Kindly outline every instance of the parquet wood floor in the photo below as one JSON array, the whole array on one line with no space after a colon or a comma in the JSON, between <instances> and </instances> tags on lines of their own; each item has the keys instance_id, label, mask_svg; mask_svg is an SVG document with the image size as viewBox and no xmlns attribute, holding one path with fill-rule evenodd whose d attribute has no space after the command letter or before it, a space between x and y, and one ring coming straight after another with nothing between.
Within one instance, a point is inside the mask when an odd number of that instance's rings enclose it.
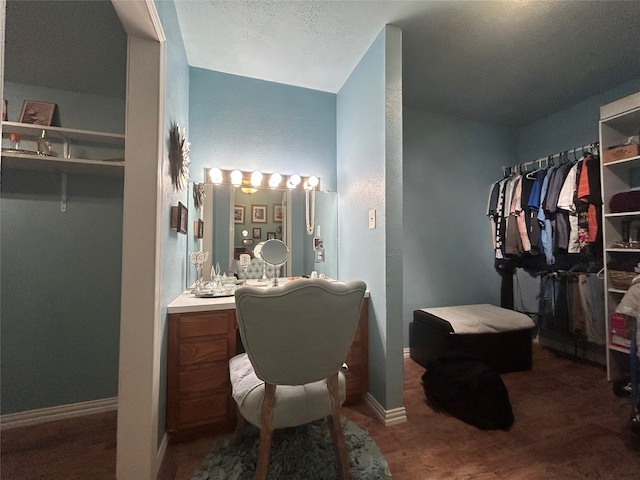
<instances>
[{"instance_id":1,"label":"parquet wood floor","mask_svg":"<svg viewBox=\"0 0 640 480\"><path fill-rule=\"evenodd\" d=\"M420 378L424 369L409 359L405 359L404 401L409 422L385 428L366 404L345 408L342 413L371 434L388 460L395 480L463 479L468 480L552 480L585 479L638 480L640 476L640 436L632 434L627 424L632 410L628 399L615 396L602 368L578 363L559 357L534 344L534 365L532 371L511 373L502 376L508 389L516 420L510 431L482 431L445 414L435 412L427 406ZM0 478L4 480L42 479L55 480L114 480L115 474L116 414L106 413L1 432ZM188 480L219 435L168 446L158 480Z\"/></svg>"}]
</instances>

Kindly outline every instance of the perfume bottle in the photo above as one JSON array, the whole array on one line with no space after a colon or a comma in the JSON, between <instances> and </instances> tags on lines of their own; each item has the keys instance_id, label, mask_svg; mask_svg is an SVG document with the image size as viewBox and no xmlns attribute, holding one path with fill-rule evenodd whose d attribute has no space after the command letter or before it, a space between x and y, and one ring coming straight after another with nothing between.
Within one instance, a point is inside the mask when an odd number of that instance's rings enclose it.
<instances>
[{"instance_id":1,"label":"perfume bottle","mask_svg":"<svg viewBox=\"0 0 640 480\"><path fill-rule=\"evenodd\" d=\"M46 130L42 130L41 136L37 142L37 154L44 156L51 156L51 147L50 143L46 137Z\"/></svg>"}]
</instances>

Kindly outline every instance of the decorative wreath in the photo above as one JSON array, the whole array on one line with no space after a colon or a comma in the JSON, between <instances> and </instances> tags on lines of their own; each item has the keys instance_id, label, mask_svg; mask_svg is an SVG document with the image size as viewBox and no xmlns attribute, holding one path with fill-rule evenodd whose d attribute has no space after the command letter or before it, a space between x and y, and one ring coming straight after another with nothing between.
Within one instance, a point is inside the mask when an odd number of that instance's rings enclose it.
<instances>
[{"instance_id":1,"label":"decorative wreath","mask_svg":"<svg viewBox=\"0 0 640 480\"><path fill-rule=\"evenodd\" d=\"M182 190L187 186L189 179L189 164L190 166L189 151L190 143L186 141L186 129L181 127L176 122L170 131L170 147L169 156L172 184L177 191Z\"/></svg>"}]
</instances>

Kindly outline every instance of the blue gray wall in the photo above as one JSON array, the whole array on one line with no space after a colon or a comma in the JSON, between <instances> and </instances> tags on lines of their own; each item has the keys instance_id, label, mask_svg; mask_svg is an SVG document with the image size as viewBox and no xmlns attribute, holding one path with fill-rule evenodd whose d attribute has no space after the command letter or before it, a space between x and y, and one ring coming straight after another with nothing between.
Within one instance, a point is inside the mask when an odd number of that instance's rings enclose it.
<instances>
[{"instance_id":1,"label":"blue gray wall","mask_svg":"<svg viewBox=\"0 0 640 480\"><path fill-rule=\"evenodd\" d=\"M600 106L604 105L640 91L640 78L604 92L598 95L590 97L572 106L522 128L517 133L517 149L518 159L510 164L530 161L595 142L599 141L599 132Z\"/></svg>"},{"instance_id":2,"label":"blue gray wall","mask_svg":"<svg viewBox=\"0 0 640 480\"><path fill-rule=\"evenodd\" d=\"M225 169L257 170L286 174L315 175L321 178L323 190L336 191L335 145L336 131L335 108L335 95L328 93L195 68L190 69L190 107L192 176L195 181L204 181L204 168L217 167Z\"/></svg>"},{"instance_id":3,"label":"blue gray wall","mask_svg":"<svg viewBox=\"0 0 640 480\"><path fill-rule=\"evenodd\" d=\"M369 366L370 392L386 410L402 406L402 258L401 252L402 212L397 202L402 199L402 158L401 35L399 29L387 26L383 29L338 93L337 112L338 150L339 271L341 281L364 280L370 292L369 335ZM377 225L375 229L368 229L368 210L376 210Z\"/></svg>"},{"instance_id":4,"label":"blue gray wall","mask_svg":"<svg viewBox=\"0 0 640 480\"><path fill-rule=\"evenodd\" d=\"M514 132L503 127L462 120L405 108L404 115L405 144L404 149L404 299L405 345L408 346L408 324L412 319L412 310L428 307L482 303L500 304L500 278L495 271L489 223L486 214L489 185L502 175L502 166L517 162Z\"/></svg>"},{"instance_id":5,"label":"blue gray wall","mask_svg":"<svg viewBox=\"0 0 640 480\"><path fill-rule=\"evenodd\" d=\"M68 203L66 212L61 211L61 175L57 173L2 169L2 207L0 214L2 229L1 307L0 350L2 367L1 386L1 413L6 414L117 396L120 307L123 178L68 174ZM16 121L24 99L37 99L58 104L62 126L124 133L124 100L10 83L4 83L4 95L9 101L9 119Z\"/></svg>"},{"instance_id":6,"label":"blue gray wall","mask_svg":"<svg viewBox=\"0 0 640 480\"><path fill-rule=\"evenodd\" d=\"M189 235L180 234L170 228L170 208L177 205L179 201L186 205L191 205L187 190L176 192L170 180L168 156L163 159L162 213L161 218L165 220L163 229L162 242L162 308L160 313L161 331L163 335L160 366L160 393L158 417L159 442L165 430L166 415L167 337L166 306L183 292L186 282L187 243L193 235L191 226ZM189 68L173 2L157 1L156 6L166 38L166 92L165 117L166 147L168 152L170 130L176 122L186 128L187 140L190 140L191 133L189 127ZM192 208L189 213L190 225L196 214Z\"/></svg>"}]
</instances>

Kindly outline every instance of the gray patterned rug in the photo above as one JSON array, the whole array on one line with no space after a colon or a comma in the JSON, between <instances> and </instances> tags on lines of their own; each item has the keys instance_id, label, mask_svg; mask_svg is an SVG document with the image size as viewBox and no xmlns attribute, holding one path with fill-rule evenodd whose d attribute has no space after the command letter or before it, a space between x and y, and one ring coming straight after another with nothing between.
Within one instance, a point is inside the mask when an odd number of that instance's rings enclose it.
<instances>
[{"instance_id":1,"label":"gray patterned rug","mask_svg":"<svg viewBox=\"0 0 640 480\"><path fill-rule=\"evenodd\" d=\"M268 478L280 480L335 480L337 476L335 465L335 456L328 426L323 419L300 427L277 430L273 433L269 464ZM193 475L192 480L252 480L255 472L259 440L259 430L251 425L245 431L241 442L238 446L232 443L233 435L216 444ZM342 422L348 454L352 480L386 480L392 478L386 460L372 438L354 423L343 417Z\"/></svg>"}]
</instances>

